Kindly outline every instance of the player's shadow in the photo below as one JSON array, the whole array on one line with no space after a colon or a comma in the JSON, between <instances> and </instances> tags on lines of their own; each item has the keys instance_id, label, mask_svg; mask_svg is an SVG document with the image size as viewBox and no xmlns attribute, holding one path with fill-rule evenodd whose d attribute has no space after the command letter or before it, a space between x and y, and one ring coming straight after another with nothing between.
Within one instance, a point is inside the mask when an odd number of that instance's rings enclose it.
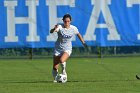
<instances>
[{"instance_id":1,"label":"player's shadow","mask_svg":"<svg viewBox=\"0 0 140 93\"><path fill-rule=\"evenodd\" d=\"M78 81L66 81L69 82L76 82L74 83L79 82L80 83L81 82L85 83L83 82L87 83L85 82L89 83L87 82L94 82L92 83L97 82L116 82L121 81L126 82L133 81L137 81L135 80L92 80L86 81L88 80L84 81L80 81L76 80Z\"/></svg>"},{"instance_id":2,"label":"player's shadow","mask_svg":"<svg viewBox=\"0 0 140 93\"><path fill-rule=\"evenodd\" d=\"M116 82L121 81L125 82L136 81L134 80L92 80L86 81L82 81L78 80L80 81L76 80L78 81L74 80L70 80L72 81L66 81L69 83L86 83L91 82L89 83L94 82L92 83L101 82ZM23 81L19 81L9 80L2 80L4 81L0 81L0 83L53 83L53 81L44 81L46 80L42 81L44 80L40 81L25 81L27 80Z\"/></svg>"},{"instance_id":3,"label":"player's shadow","mask_svg":"<svg viewBox=\"0 0 140 93\"><path fill-rule=\"evenodd\" d=\"M18 81L10 80L6 80L4 81L0 81L0 83L52 83L54 81L44 81L46 80L42 81Z\"/></svg>"}]
</instances>

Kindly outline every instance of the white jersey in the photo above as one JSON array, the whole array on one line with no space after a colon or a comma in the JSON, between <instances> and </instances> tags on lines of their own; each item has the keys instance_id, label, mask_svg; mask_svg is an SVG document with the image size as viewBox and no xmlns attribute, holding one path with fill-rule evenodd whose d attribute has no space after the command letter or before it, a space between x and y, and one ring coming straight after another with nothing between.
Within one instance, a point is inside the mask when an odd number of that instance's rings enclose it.
<instances>
[{"instance_id":1,"label":"white jersey","mask_svg":"<svg viewBox=\"0 0 140 93\"><path fill-rule=\"evenodd\" d=\"M74 26L72 25L69 26L71 27L67 29L66 27L65 29L63 25L58 25L58 28L56 29L58 36L58 38L55 44L55 50L58 51L72 50L72 43L71 42L73 37L79 33L78 29Z\"/></svg>"}]
</instances>

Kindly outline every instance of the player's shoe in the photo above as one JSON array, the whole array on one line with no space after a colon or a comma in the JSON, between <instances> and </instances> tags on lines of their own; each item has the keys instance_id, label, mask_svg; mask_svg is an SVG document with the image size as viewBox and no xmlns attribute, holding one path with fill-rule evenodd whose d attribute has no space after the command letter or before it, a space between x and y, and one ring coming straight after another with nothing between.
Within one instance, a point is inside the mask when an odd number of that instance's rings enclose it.
<instances>
[{"instance_id":1,"label":"player's shoe","mask_svg":"<svg viewBox=\"0 0 140 93\"><path fill-rule=\"evenodd\" d=\"M58 70L54 71L56 70L52 70L52 74L54 79L53 82L56 83L57 82Z\"/></svg>"},{"instance_id":2,"label":"player's shoe","mask_svg":"<svg viewBox=\"0 0 140 93\"><path fill-rule=\"evenodd\" d=\"M53 83L57 83L57 80L53 80Z\"/></svg>"},{"instance_id":3,"label":"player's shoe","mask_svg":"<svg viewBox=\"0 0 140 93\"><path fill-rule=\"evenodd\" d=\"M57 76L56 76L53 81L55 83L57 83Z\"/></svg>"}]
</instances>

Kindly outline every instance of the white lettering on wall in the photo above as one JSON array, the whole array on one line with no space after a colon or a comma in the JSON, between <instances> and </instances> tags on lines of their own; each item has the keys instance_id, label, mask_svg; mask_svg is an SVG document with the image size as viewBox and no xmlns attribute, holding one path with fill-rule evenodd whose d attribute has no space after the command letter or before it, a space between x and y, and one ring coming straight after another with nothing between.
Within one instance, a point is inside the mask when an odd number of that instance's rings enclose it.
<instances>
[{"instance_id":1,"label":"white lettering on wall","mask_svg":"<svg viewBox=\"0 0 140 93\"><path fill-rule=\"evenodd\" d=\"M140 0L127 0L127 7L133 7L134 4L140 4ZM140 34L137 35L138 40L140 40ZM140 32L140 26L139 28L139 34ZM139 6L139 10L140 12L140 8ZM139 19L139 21L140 21L140 20Z\"/></svg>"},{"instance_id":2,"label":"white lettering on wall","mask_svg":"<svg viewBox=\"0 0 140 93\"><path fill-rule=\"evenodd\" d=\"M66 6L66 5L71 7L75 7L75 0L46 0L46 4L49 8L49 29L53 28L57 23L62 23L62 18L58 18L57 15L57 6ZM54 34L49 34L49 36L47 36L47 41L56 41L57 37L57 34L52 33Z\"/></svg>"},{"instance_id":3,"label":"white lettering on wall","mask_svg":"<svg viewBox=\"0 0 140 93\"><path fill-rule=\"evenodd\" d=\"M40 4L39 3L38 0L26 0L26 4L28 7L29 12L28 10L29 17L15 17L15 8L17 5L17 0L13 1L4 1L4 6L7 7L7 36L5 38L5 42L18 42L18 36L16 36L16 29L15 25L18 24L29 24L29 35L27 37L27 41L29 42L40 41L40 39L38 35L37 34L37 28L36 24L37 26L36 22L37 24L36 19L36 6ZM24 29L21 30L24 31Z\"/></svg>"},{"instance_id":4,"label":"white lettering on wall","mask_svg":"<svg viewBox=\"0 0 140 93\"><path fill-rule=\"evenodd\" d=\"M105 28L107 28L109 32L109 34L107 38L107 40L120 40L120 35L118 33L112 17L108 4L109 5L111 4L111 0L91 0L93 5L94 5L94 7L92 11L92 12L88 25L86 33L84 36L85 41L86 40L90 40L88 41L92 40L96 40L96 35L94 34L97 27L98 28L102 28L100 29ZM106 24L97 24L99 17L101 12L102 12L105 20Z\"/></svg>"}]
</instances>

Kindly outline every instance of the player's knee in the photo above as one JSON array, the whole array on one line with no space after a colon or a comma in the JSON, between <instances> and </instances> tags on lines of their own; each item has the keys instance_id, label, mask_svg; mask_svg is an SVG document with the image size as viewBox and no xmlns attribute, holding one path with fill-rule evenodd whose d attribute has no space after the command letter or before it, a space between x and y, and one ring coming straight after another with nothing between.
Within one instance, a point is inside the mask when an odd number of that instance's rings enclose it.
<instances>
[{"instance_id":1,"label":"player's knee","mask_svg":"<svg viewBox=\"0 0 140 93\"><path fill-rule=\"evenodd\" d=\"M57 64L56 66L55 64L53 67L53 70L57 70L58 68Z\"/></svg>"},{"instance_id":2,"label":"player's knee","mask_svg":"<svg viewBox=\"0 0 140 93\"><path fill-rule=\"evenodd\" d=\"M59 68L53 67L53 70L57 70Z\"/></svg>"},{"instance_id":3,"label":"player's knee","mask_svg":"<svg viewBox=\"0 0 140 93\"><path fill-rule=\"evenodd\" d=\"M62 59L60 59L60 63L63 63L65 61Z\"/></svg>"}]
</instances>

